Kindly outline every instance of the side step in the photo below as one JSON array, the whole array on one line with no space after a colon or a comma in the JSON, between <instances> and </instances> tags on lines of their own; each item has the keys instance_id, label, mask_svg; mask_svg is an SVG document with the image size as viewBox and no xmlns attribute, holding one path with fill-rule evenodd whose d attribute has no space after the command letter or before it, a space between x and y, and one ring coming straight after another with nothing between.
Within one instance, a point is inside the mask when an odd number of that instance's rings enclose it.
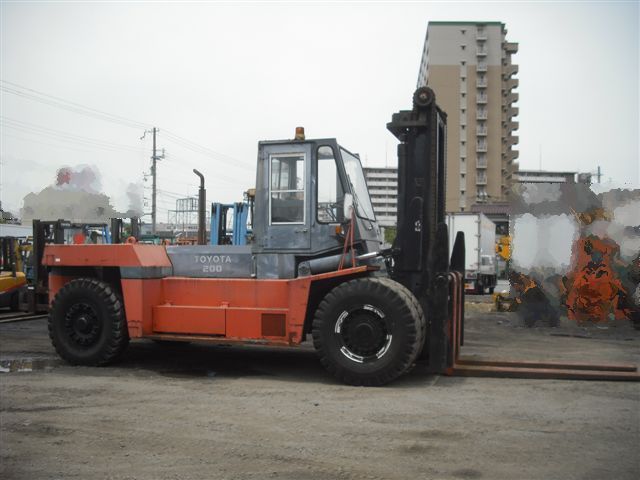
<instances>
[{"instance_id":1,"label":"side step","mask_svg":"<svg viewBox=\"0 0 640 480\"><path fill-rule=\"evenodd\" d=\"M571 379L617 381L640 381L640 374L636 365L623 364L619 365L523 361L493 360L484 360L460 356L463 334L463 320L464 285L462 275L458 272L449 272L449 278L450 300L447 330L450 342L449 355L449 367L445 369L444 374L454 376L465 376L511 378L544 379Z\"/></svg>"}]
</instances>

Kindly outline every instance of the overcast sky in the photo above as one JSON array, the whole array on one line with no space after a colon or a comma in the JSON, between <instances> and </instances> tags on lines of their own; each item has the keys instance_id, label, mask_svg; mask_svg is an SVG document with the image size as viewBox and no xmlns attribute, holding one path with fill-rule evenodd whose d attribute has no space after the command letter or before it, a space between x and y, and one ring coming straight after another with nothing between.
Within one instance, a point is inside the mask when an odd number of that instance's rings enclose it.
<instances>
[{"instance_id":1,"label":"overcast sky","mask_svg":"<svg viewBox=\"0 0 640 480\"><path fill-rule=\"evenodd\" d=\"M520 43L513 61L519 65L520 168L583 171L602 167L605 180L640 183L639 136L639 2L471 3L274 3L270 4L64 3L1 2L1 68L2 102L0 197L3 207L17 211L24 195L54 182L57 167L90 164L100 169L103 191L112 197L117 208L127 209L126 185L141 181L150 168L150 135L142 141L143 125L159 126L158 146L166 149L167 158L159 164L159 221L166 221L166 209L174 207L175 197L197 193L197 179L191 170L198 167L206 177L209 201L240 201L243 191L254 186L257 141L293 137L295 126L305 126L308 137L335 137L370 166L394 165L396 142L385 126L394 111L411 107L428 20L504 21L508 28L508 40ZM49 104L32 100L39 95L20 86L134 121L103 121L45 96ZM194 152L176 135L209 149Z\"/></svg>"}]
</instances>

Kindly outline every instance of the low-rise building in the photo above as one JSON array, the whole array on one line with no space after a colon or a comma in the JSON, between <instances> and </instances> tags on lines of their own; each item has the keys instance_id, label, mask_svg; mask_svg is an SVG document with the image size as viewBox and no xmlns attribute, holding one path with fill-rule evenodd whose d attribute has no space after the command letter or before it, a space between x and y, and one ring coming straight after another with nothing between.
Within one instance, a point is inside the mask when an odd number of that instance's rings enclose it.
<instances>
[{"instance_id":1,"label":"low-rise building","mask_svg":"<svg viewBox=\"0 0 640 480\"><path fill-rule=\"evenodd\" d=\"M517 172L514 172L514 177L515 183L566 183L571 184L576 183L576 172L560 171L530 170L519 169Z\"/></svg>"}]
</instances>

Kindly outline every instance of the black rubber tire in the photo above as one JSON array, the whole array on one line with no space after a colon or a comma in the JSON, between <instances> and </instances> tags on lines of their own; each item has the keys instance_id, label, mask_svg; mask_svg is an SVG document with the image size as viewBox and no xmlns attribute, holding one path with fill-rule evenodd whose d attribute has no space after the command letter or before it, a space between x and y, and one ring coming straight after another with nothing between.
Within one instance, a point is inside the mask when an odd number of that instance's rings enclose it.
<instances>
[{"instance_id":1,"label":"black rubber tire","mask_svg":"<svg viewBox=\"0 0 640 480\"><path fill-rule=\"evenodd\" d=\"M10 311L14 311L14 312L19 310L19 301L20 297L19 296L19 292L14 292L11 296L10 301L9 308L10 306Z\"/></svg>"},{"instance_id":2,"label":"black rubber tire","mask_svg":"<svg viewBox=\"0 0 640 480\"><path fill-rule=\"evenodd\" d=\"M97 279L85 278L71 280L59 290L52 303L48 319L49 336L55 349L60 356L69 363L78 365L97 366L107 365L117 359L127 347L129 339L123 304L117 292L108 284ZM73 337L78 335L73 331L71 315L81 304L85 310L90 310L94 319L93 323L97 331L92 333L92 338L85 339L81 342Z\"/></svg>"},{"instance_id":3,"label":"black rubber tire","mask_svg":"<svg viewBox=\"0 0 640 480\"><path fill-rule=\"evenodd\" d=\"M338 285L327 294L318 307L313 322L312 333L314 345L323 366L339 380L346 384L362 386L380 386L390 382L407 372L413 365L425 342L426 324L422 309L413 294L402 285L388 278L369 277L349 281ZM359 362L349 357L343 350L346 346L342 333L337 333L338 322L347 318L355 311L370 311L363 306L373 307L384 315L378 320L384 323L388 343L377 353L384 352L379 356L371 354L365 362Z\"/></svg>"}]
</instances>

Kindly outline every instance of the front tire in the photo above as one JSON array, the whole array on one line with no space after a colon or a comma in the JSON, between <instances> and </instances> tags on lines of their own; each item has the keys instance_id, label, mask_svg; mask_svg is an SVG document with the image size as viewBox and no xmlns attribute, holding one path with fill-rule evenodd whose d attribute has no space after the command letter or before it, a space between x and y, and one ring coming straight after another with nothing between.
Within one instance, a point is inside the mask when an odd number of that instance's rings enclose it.
<instances>
[{"instance_id":1,"label":"front tire","mask_svg":"<svg viewBox=\"0 0 640 480\"><path fill-rule=\"evenodd\" d=\"M426 327L424 314L417 300L405 287L387 278L363 278L349 281L339 285L328 293L318 307L313 323L312 334L315 348L319 355L322 365L340 381L353 385L378 386L388 383L405 373L412 367L425 342Z\"/></svg>"},{"instance_id":2,"label":"front tire","mask_svg":"<svg viewBox=\"0 0 640 480\"><path fill-rule=\"evenodd\" d=\"M53 345L57 352L63 359L72 364L94 366L101 366L112 362L122 354L128 344L129 340L123 304L119 296L110 285L96 279L82 278L70 281L59 290L52 303L48 319L49 334Z\"/></svg>"}]
</instances>

